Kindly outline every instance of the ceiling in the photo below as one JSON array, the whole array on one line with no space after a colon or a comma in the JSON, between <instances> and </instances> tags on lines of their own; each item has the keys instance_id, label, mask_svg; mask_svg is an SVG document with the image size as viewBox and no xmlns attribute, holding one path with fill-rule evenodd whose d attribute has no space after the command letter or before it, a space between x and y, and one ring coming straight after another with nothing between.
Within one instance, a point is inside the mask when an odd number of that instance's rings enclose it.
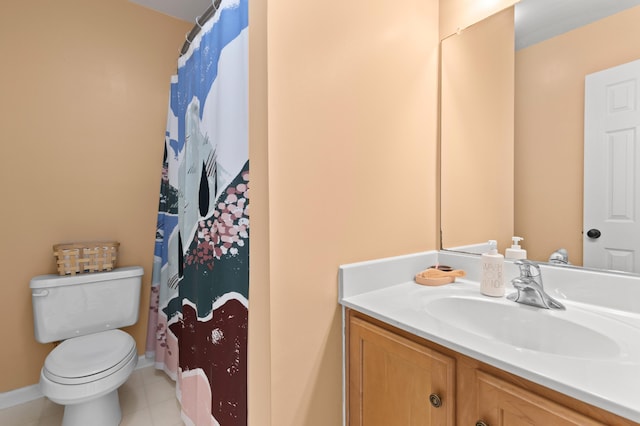
<instances>
[{"instance_id":1,"label":"ceiling","mask_svg":"<svg viewBox=\"0 0 640 426\"><path fill-rule=\"evenodd\" d=\"M204 13L205 10L213 3L212 0L128 0L134 3L156 10L157 11L191 23L195 23L195 19Z\"/></svg>"},{"instance_id":2,"label":"ceiling","mask_svg":"<svg viewBox=\"0 0 640 426\"><path fill-rule=\"evenodd\" d=\"M536 43L566 32L610 15L640 4L640 0L522 0L515 6L516 50Z\"/></svg>"},{"instance_id":3,"label":"ceiling","mask_svg":"<svg viewBox=\"0 0 640 426\"><path fill-rule=\"evenodd\" d=\"M602 18L640 4L640 0L521 0L516 6L515 11L516 33L516 49L520 49L563 33ZM191 23L195 23L196 18L203 14L206 9L212 4L212 0L128 0L132 2Z\"/></svg>"}]
</instances>

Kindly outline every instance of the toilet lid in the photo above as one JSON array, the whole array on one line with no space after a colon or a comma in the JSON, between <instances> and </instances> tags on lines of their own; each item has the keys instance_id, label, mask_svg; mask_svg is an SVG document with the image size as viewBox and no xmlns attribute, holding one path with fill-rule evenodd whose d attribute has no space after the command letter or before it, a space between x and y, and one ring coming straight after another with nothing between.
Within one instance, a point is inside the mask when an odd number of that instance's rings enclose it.
<instances>
[{"instance_id":1,"label":"toilet lid","mask_svg":"<svg viewBox=\"0 0 640 426\"><path fill-rule=\"evenodd\" d=\"M117 370L132 357L136 355L135 341L130 335L120 330L116 329L69 339L64 341L53 350L46 358L43 371L48 378L59 383L73 383L79 381L85 382L97 379L96 375L103 376L110 374L110 370Z\"/></svg>"}]
</instances>

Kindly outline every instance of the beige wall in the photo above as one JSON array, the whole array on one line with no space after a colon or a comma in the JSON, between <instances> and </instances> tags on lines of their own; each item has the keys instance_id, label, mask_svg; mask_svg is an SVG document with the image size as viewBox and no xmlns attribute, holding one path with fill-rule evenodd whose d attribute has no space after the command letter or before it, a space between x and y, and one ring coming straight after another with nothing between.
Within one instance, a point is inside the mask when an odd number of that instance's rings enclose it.
<instances>
[{"instance_id":1,"label":"beige wall","mask_svg":"<svg viewBox=\"0 0 640 426\"><path fill-rule=\"evenodd\" d=\"M267 1L249 1L249 146L251 191L251 224L250 257L250 294L248 356L248 400L249 424L255 426L271 426L271 355L270 264L269 225L268 113L267 36Z\"/></svg>"},{"instance_id":2,"label":"beige wall","mask_svg":"<svg viewBox=\"0 0 640 426\"><path fill-rule=\"evenodd\" d=\"M502 252L512 237L514 200L513 191L514 43L513 37L514 25L513 6L502 11L442 41L441 112L441 223L443 247L448 248L485 242L490 239L497 239L499 248Z\"/></svg>"},{"instance_id":3,"label":"beige wall","mask_svg":"<svg viewBox=\"0 0 640 426\"><path fill-rule=\"evenodd\" d=\"M257 2L250 3L252 35L262 35L266 40L251 37L251 176L267 174L268 182L260 185L269 196L256 201L252 185L252 241L250 333L250 424L258 426L341 425L341 319L337 296L337 273L339 264L436 248L435 215L435 182L437 121L438 1L408 0L399 3L372 3L361 0L340 3L339 7L329 7L324 3L271 0L267 10ZM266 27L256 29L256 21L265 15ZM267 77L256 75L256 66L262 67ZM256 252L256 241L263 250L268 246L268 253ZM262 93L261 82L267 85L268 94ZM267 48L266 57L255 48ZM254 222L259 201L259 222ZM266 128L268 141L259 133ZM268 266L262 257L269 255Z\"/></svg>"},{"instance_id":4,"label":"beige wall","mask_svg":"<svg viewBox=\"0 0 640 426\"><path fill-rule=\"evenodd\" d=\"M561 247L568 248L571 263L582 264L582 241L584 82L585 75L640 58L640 46L634 41L640 39L640 6L522 50L516 52L516 127L515 162L516 168L515 233L524 237L530 259L546 260L553 251Z\"/></svg>"},{"instance_id":5,"label":"beige wall","mask_svg":"<svg viewBox=\"0 0 640 426\"><path fill-rule=\"evenodd\" d=\"M42 362L52 346L38 343L34 340L29 280L33 275L56 272L51 248L54 243L77 240L113 239L121 242L120 265L140 265L145 268L140 320L130 331L136 339L140 353L144 351L148 302L169 84L169 78L176 68L177 51L191 25L140 7L123 0L100 1L79 0L37 1L3 0L0 10L0 51L3 61L0 82L0 123L2 158L0 170L2 217L0 224L0 263L3 276L2 291L3 320L0 359L0 392L37 383Z\"/></svg>"}]
</instances>

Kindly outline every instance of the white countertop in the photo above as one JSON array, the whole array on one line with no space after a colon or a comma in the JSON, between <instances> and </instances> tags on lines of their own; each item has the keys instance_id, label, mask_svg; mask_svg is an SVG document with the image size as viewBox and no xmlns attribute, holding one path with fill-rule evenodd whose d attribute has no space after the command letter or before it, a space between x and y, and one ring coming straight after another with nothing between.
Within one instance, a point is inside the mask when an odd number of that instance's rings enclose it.
<instances>
[{"instance_id":1,"label":"white countertop","mask_svg":"<svg viewBox=\"0 0 640 426\"><path fill-rule=\"evenodd\" d=\"M341 266L340 271L340 303L344 306L358 311L396 327L506 371L634 421L640 423L640 315L593 306L568 300L560 300L567 308L566 314L540 309L540 315L568 315L574 321L612 337L621 347L618 355L610 357L591 357L561 355L522 348L485 337L446 322L429 314L426 306L431 299L445 297L481 298L478 281L459 279L454 283L438 287L421 286L413 282L413 275L438 262L438 252L426 252L418 254ZM447 259L447 263L457 268L474 269L474 258ZM494 303L515 304L505 299L489 298ZM553 333L555 330L541 330L544 339L544 333ZM477 275L473 272L467 275L471 278Z\"/></svg>"}]
</instances>

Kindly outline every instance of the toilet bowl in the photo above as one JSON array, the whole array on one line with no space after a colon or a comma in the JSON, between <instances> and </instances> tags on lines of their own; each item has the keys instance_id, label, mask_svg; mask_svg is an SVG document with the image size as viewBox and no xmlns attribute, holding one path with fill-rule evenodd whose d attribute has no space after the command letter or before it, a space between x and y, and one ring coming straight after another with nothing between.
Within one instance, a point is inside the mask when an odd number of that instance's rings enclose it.
<instances>
[{"instance_id":1,"label":"toilet bowl","mask_svg":"<svg viewBox=\"0 0 640 426\"><path fill-rule=\"evenodd\" d=\"M129 335L119 330L108 331L66 340L49 354L41 371L40 384L43 394L52 401L65 406L63 426L77 425L110 426L119 424L121 418L117 390L128 378L137 364L137 353L134 339Z\"/></svg>"},{"instance_id":2,"label":"toilet bowl","mask_svg":"<svg viewBox=\"0 0 640 426\"><path fill-rule=\"evenodd\" d=\"M81 278L75 277L41 276L31 280L36 339L42 343L64 339L47 357L40 373L40 386L43 394L52 401L65 406L62 426L117 426L122 418L117 389L127 381L137 364L138 357L135 340L127 333L116 328L135 323L137 319L142 268L137 267L96 274Z\"/></svg>"}]
</instances>

